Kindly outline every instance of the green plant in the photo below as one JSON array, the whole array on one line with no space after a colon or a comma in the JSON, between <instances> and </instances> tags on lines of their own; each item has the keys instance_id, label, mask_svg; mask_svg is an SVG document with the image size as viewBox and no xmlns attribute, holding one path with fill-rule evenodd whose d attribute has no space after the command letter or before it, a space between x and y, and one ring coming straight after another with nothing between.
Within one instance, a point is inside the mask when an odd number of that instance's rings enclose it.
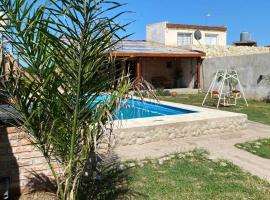
<instances>
[{"instance_id":1,"label":"green plant","mask_svg":"<svg viewBox=\"0 0 270 200\"><path fill-rule=\"evenodd\" d=\"M5 63L8 61L2 47L1 78L2 93L11 99L11 104L19 113L16 119L18 126L22 127L28 134L33 144L40 149L46 159L56 181L57 187L57 194L59 199L78 199L78 189L81 185L88 166L95 171L94 161L96 153L104 138L110 138L113 127L113 112L121 106L121 101L127 97L130 90L138 87L129 81L128 77L116 76L115 60L111 55L112 50L118 42L127 36L119 37L118 32L123 30L127 24L121 25L115 20L124 13L116 10L122 6L117 2L101 0L51 0L41 5L38 0L1 0L0 9L5 12L0 18L8 17L8 24L1 24L0 30L3 35L20 55L20 69L14 70L15 63L10 61L10 69L6 70ZM62 166L60 172L55 169L55 160ZM96 99L103 95L103 100Z\"/></svg>"},{"instance_id":2,"label":"green plant","mask_svg":"<svg viewBox=\"0 0 270 200\"><path fill-rule=\"evenodd\" d=\"M156 91L156 95L159 96L170 96L171 95L170 92L171 91L165 90L162 88L158 88Z\"/></svg>"}]
</instances>

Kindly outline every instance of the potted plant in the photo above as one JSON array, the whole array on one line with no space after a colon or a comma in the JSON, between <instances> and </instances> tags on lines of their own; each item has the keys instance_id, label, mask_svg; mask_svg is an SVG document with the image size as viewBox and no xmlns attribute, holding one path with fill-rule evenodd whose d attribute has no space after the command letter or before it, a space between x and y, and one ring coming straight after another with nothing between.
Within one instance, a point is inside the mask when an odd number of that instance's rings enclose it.
<instances>
[{"instance_id":1,"label":"potted plant","mask_svg":"<svg viewBox=\"0 0 270 200\"><path fill-rule=\"evenodd\" d=\"M212 91L212 96L214 97L218 97L219 96L219 92L217 91Z\"/></svg>"},{"instance_id":2,"label":"potted plant","mask_svg":"<svg viewBox=\"0 0 270 200\"><path fill-rule=\"evenodd\" d=\"M241 94L239 90L232 90L232 96L236 97L240 97L240 93Z\"/></svg>"},{"instance_id":3,"label":"potted plant","mask_svg":"<svg viewBox=\"0 0 270 200\"><path fill-rule=\"evenodd\" d=\"M178 96L177 95L177 92L173 91L172 93L171 91L171 96L174 97Z\"/></svg>"}]
</instances>

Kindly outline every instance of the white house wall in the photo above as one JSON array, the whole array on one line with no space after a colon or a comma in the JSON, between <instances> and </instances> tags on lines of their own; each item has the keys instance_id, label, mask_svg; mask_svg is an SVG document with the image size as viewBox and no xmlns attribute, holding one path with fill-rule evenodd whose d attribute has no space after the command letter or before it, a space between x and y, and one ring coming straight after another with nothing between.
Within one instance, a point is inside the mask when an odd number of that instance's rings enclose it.
<instances>
[{"instance_id":1,"label":"white house wall","mask_svg":"<svg viewBox=\"0 0 270 200\"><path fill-rule=\"evenodd\" d=\"M217 35L218 45L223 46L227 45L226 44L227 38L227 34L226 32L216 31L209 31L201 30L202 35L202 39L198 42L194 37L194 32L197 30L193 29L166 29L165 32L165 45L173 46L177 46L177 34L180 33L191 33L192 35L192 45L201 45L199 44L205 45L205 36L206 34L210 34Z\"/></svg>"},{"instance_id":2,"label":"white house wall","mask_svg":"<svg viewBox=\"0 0 270 200\"><path fill-rule=\"evenodd\" d=\"M166 26L166 22L162 22L158 23L152 24L146 26L146 40L150 42L155 42L165 44L165 34Z\"/></svg>"},{"instance_id":3,"label":"white house wall","mask_svg":"<svg viewBox=\"0 0 270 200\"><path fill-rule=\"evenodd\" d=\"M202 39L198 42L194 37L194 32L198 29L174 28L167 28L167 23L169 22L160 22L158 23L150 24L146 26L146 41L153 42L161 43L170 46L177 46L177 34L180 33L191 33L192 35L192 45L205 45L205 36L206 34L210 34L217 35L218 44L216 45L221 46L226 46L227 42L227 32L225 31L204 30L200 30L202 34Z\"/></svg>"}]
</instances>

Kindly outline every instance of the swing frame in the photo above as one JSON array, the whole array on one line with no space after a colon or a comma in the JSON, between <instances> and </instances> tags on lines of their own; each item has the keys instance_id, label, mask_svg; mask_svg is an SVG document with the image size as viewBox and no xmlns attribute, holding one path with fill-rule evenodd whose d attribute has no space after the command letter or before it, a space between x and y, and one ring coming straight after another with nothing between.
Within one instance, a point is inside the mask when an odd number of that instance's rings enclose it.
<instances>
[{"instance_id":1,"label":"swing frame","mask_svg":"<svg viewBox=\"0 0 270 200\"><path fill-rule=\"evenodd\" d=\"M244 91L237 72L236 70L231 70L230 73L226 70L218 70L215 74L215 75L206 94L202 103L203 107L210 93L211 98L213 98L213 93L217 94L219 95L215 95L218 99L217 105L216 108L218 109L220 105L227 106L236 106L237 104L237 100L241 98L245 100L246 105L248 108L248 103L245 96ZM240 90L239 93L241 94L233 96L233 91L235 90L232 90L231 81L233 80L237 81L237 85L238 85ZM219 86L217 91L215 90L214 89L216 85L216 84L221 77L221 83ZM226 81L228 84L228 91L224 93ZM231 99L235 99L233 103L231 103Z\"/></svg>"}]
</instances>

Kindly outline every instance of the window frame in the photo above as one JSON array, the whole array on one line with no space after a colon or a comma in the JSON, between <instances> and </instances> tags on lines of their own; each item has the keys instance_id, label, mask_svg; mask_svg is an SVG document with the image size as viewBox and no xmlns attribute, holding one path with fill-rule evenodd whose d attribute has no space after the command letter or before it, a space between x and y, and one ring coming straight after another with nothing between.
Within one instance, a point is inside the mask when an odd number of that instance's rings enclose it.
<instances>
[{"instance_id":1,"label":"window frame","mask_svg":"<svg viewBox=\"0 0 270 200\"><path fill-rule=\"evenodd\" d=\"M193 44L193 33L189 32L177 32L177 46L189 46ZM186 35L190 36L190 43L188 44L183 44L185 43L180 44L179 41L179 36L181 35L185 37L188 37L184 35ZM182 41L184 41L183 39Z\"/></svg>"},{"instance_id":2,"label":"window frame","mask_svg":"<svg viewBox=\"0 0 270 200\"><path fill-rule=\"evenodd\" d=\"M219 44L219 35L214 33L205 33L205 45L211 46L215 46ZM207 38L211 38L209 37L215 37L216 39L216 44L212 44L211 42L211 44L207 44Z\"/></svg>"}]
</instances>

